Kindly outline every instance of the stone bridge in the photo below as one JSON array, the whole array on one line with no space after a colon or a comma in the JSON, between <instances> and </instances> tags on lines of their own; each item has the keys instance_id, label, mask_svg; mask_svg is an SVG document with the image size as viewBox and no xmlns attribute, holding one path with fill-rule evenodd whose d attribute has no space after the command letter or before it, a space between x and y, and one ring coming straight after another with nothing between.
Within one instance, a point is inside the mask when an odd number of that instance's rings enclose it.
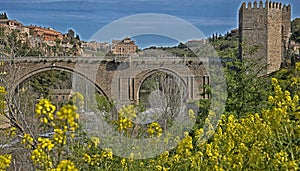
<instances>
[{"instance_id":1,"label":"stone bridge","mask_svg":"<svg viewBox=\"0 0 300 171\"><path fill-rule=\"evenodd\" d=\"M204 66L207 60L200 60L197 58L162 57L132 57L126 58L114 57L20 57L16 58L2 58L0 62L4 62L3 66L0 65L1 73L6 72L3 76L3 80L8 89L13 92L17 91L19 85L23 83L34 75L51 70L59 70L69 72L78 76L95 86L97 90L101 92L108 98L123 104L130 102L135 103L139 101L139 94L140 88L144 80L151 75L160 71L168 73L175 76L179 79L183 86L185 91L187 100L197 100L203 98L208 98L208 95L203 95L204 85L209 84L209 78L208 73Z\"/></svg>"}]
</instances>

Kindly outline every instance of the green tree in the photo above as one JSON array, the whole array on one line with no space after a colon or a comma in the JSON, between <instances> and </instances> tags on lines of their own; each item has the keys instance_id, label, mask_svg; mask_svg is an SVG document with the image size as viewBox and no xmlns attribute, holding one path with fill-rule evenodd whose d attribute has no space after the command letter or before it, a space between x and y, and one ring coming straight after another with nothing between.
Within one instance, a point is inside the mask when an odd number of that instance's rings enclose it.
<instances>
[{"instance_id":1,"label":"green tree","mask_svg":"<svg viewBox=\"0 0 300 171\"><path fill-rule=\"evenodd\" d=\"M293 40L297 42L298 43L300 43L300 18L296 18L296 19L292 21L291 26L292 33L291 38L291 40Z\"/></svg>"},{"instance_id":2,"label":"green tree","mask_svg":"<svg viewBox=\"0 0 300 171\"><path fill-rule=\"evenodd\" d=\"M237 116L242 116L250 112L257 112L267 105L264 101L268 96L270 91L272 88L270 85L270 80L268 77L260 76L257 70L257 66L255 61L249 61L245 59L244 60L236 59L232 59L232 61L226 63L226 69L225 67L226 76L228 97L226 103L226 112L233 113Z\"/></svg>"},{"instance_id":3,"label":"green tree","mask_svg":"<svg viewBox=\"0 0 300 171\"><path fill-rule=\"evenodd\" d=\"M52 70L54 71L50 71L42 73L39 74L30 79L24 86L32 86L34 91L39 94L40 97L47 97L51 94L51 90L54 89L71 89L71 74L67 72L62 71L58 71Z\"/></svg>"}]
</instances>

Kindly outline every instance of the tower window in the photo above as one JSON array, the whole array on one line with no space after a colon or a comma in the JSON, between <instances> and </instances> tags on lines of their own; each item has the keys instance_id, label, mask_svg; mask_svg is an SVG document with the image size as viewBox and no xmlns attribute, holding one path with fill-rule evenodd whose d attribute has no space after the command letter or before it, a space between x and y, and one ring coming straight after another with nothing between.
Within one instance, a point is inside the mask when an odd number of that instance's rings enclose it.
<instances>
[{"instance_id":1,"label":"tower window","mask_svg":"<svg viewBox=\"0 0 300 171\"><path fill-rule=\"evenodd\" d=\"M259 17L259 23L262 23L263 21L263 16L261 14Z\"/></svg>"}]
</instances>

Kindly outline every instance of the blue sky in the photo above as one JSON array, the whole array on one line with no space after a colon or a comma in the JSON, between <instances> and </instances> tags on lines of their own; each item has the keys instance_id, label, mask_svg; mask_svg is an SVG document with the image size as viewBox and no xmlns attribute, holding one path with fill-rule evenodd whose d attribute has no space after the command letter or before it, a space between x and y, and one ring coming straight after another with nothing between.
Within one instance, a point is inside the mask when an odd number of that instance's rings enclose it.
<instances>
[{"instance_id":1,"label":"blue sky","mask_svg":"<svg viewBox=\"0 0 300 171\"><path fill-rule=\"evenodd\" d=\"M7 12L9 17L12 19L16 19L26 25L32 24L47 27L51 27L64 33L71 28L80 35L81 39L85 40L89 40L93 34L106 25L114 21L126 16L143 13L160 13L175 16L183 19L194 25L199 29L207 36L217 32L222 34L229 30L237 27L237 15L239 7L243 1L241 0L167 0L86 0L82 1L78 0L0 0L0 11ZM280 2L287 4L292 4L293 13L291 18L300 17L300 0L281 0Z\"/></svg>"}]
</instances>

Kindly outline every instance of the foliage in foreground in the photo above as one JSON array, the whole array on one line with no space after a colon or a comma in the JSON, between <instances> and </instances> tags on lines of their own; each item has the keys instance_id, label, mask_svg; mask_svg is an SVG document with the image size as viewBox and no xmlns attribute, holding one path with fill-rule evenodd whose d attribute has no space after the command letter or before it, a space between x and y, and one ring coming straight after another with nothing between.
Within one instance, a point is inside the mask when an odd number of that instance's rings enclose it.
<instances>
[{"instance_id":1,"label":"foliage in foreground","mask_svg":"<svg viewBox=\"0 0 300 171\"><path fill-rule=\"evenodd\" d=\"M113 154L113 149L106 148L100 150L101 139L96 137L88 138L83 136L78 129L78 116L75 106L69 105L63 107L58 110L47 100L43 100L38 103L36 107L36 115L45 126L54 130L54 134L47 137L35 137L27 133L22 133L24 148L29 148L31 152L31 160L35 169L46 170L298 170L300 163L300 116L299 93L298 89L300 84L300 80L297 74L300 70L300 64L296 64L294 77L286 81L279 80L275 78L272 79L273 93L266 101L269 105L264 109L256 113L250 113L243 117L238 118L233 115L226 116L222 115L214 134L207 142L203 140L204 135L209 136L215 130L198 128L189 133L185 132L177 147L170 151L166 151L157 157L149 159L136 160L134 150L129 158L121 158ZM119 119L116 123L119 130L128 133L133 126L130 120L120 113ZM149 137L160 136L163 132L159 125L151 123L148 128ZM0 169L4 170L10 166L10 155L3 154L0 157ZM290 91L283 89L280 83L289 82L289 86L286 86ZM211 111L208 118L214 118L214 115ZM14 136L14 129L11 129L10 136ZM129 107L127 111L134 111L131 106L127 106ZM158 133L152 134L155 129L159 129ZM204 121L209 124L211 120L207 119ZM131 116L136 115L132 112Z\"/></svg>"}]
</instances>

